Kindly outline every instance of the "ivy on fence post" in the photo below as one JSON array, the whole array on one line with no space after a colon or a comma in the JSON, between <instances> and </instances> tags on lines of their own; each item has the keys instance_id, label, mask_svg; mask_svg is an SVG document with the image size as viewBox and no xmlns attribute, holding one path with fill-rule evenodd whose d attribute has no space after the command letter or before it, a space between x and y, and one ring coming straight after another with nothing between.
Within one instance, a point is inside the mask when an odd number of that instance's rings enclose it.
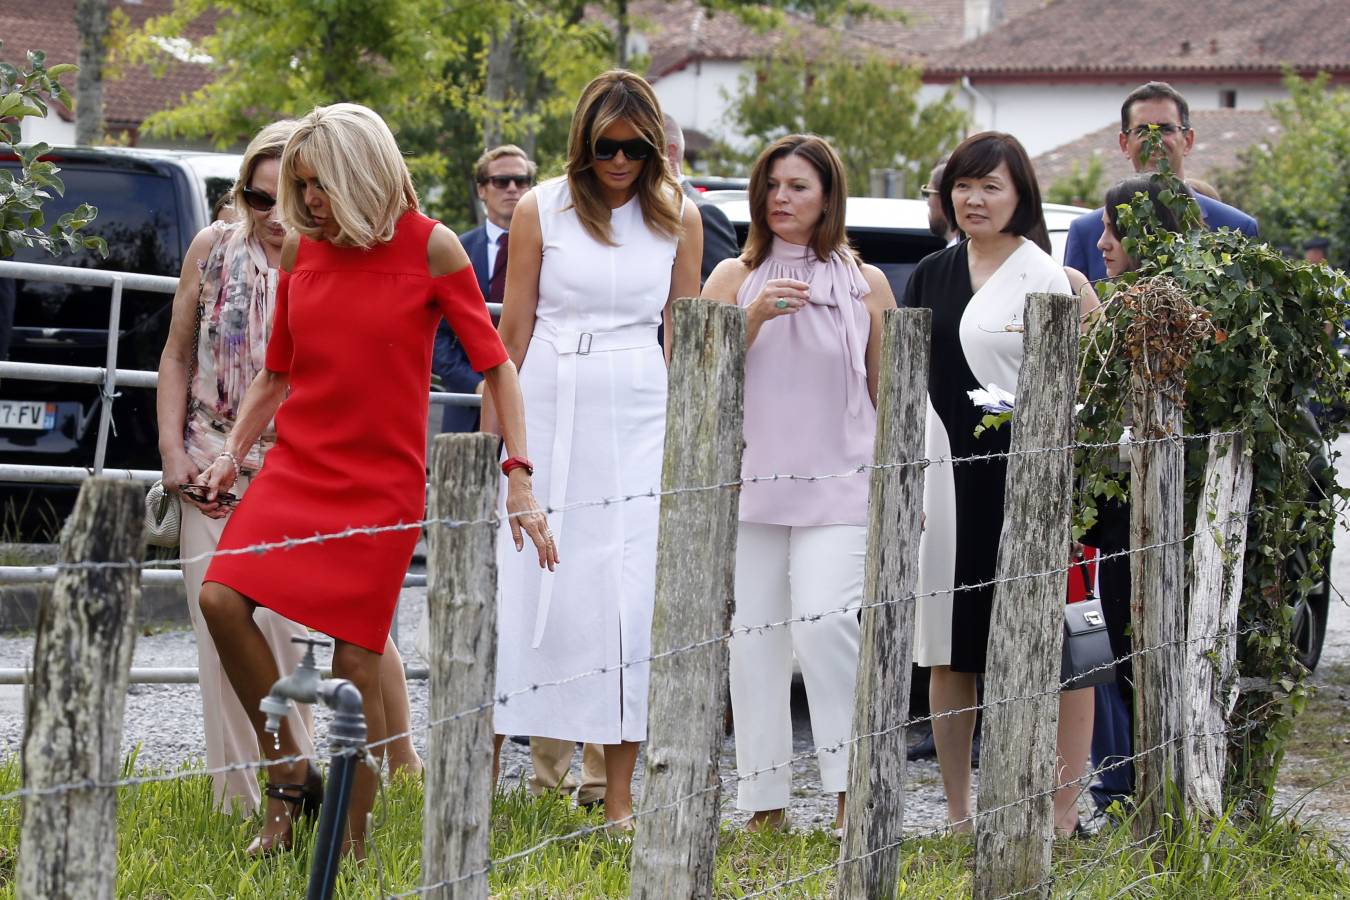
<instances>
[{"instance_id":1,"label":"ivy on fence post","mask_svg":"<svg viewBox=\"0 0 1350 900\"><path fill-rule=\"evenodd\" d=\"M1230 230L1210 231L1201 226L1194 203L1162 159L1156 178L1165 182L1159 200L1178 214L1184 233L1162 230L1147 195L1119 208L1119 227L1125 250L1140 266L1107 286L1103 312L1085 338L1079 438L1086 443L1112 443L1120 436L1128 407L1128 360L1122 348L1136 312L1115 295L1144 278L1168 278L1210 316L1215 338L1199 347L1188 369L1183 408L1187 433L1242 431L1247 435L1254 477L1240 607L1243 634L1237 654L1242 693L1231 720L1226 801L1255 816L1268 811L1278 768L1294 717L1306 703L1305 675L1292 640L1295 601L1322 578L1338 509L1350 495L1329 465L1318 465L1324 445L1348 430L1344 411L1350 404L1350 365L1336 350L1347 338L1345 301L1350 295L1350 281L1328 267L1289 260L1269 246ZM1081 521L1092 521L1097 500L1124 495L1118 476L1111 474L1112 449L1081 449L1078 459L1086 487L1080 494ZM1187 520L1192 522L1207 448L1198 441L1187 449ZM1307 549L1308 566L1297 572L1289 560Z\"/></svg>"}]
</instances>

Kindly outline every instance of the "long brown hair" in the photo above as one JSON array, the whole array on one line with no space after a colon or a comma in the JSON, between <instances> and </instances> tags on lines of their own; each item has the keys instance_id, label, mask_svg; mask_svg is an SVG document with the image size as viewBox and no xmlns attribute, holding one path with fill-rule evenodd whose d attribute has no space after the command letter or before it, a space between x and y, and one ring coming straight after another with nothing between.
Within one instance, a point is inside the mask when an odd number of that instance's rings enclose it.
<instances>
[{"instance_id":1,"label":"long brown hair","mask_svg":"<svg viewBox=\"0 0 1350 900\"><path fill-rule=\"evenodd\" d=\"M840 157L825 140L813 134L789 134L775 141L760 154L753 166L749 187L750 225L741 259L749 269L757 268L770 256L774 236L768 224L768 180L773 164L779 159L792 155L800 156L812 165L822 183L824 204L821 218L812 233L810 246L820 261L826 261L833 252L852 253L845 229L846 178Z\"/></svg>"},{"instance_id":2,"label":"long brown hair","mask_svg":"<svg viewBox=\"0 0 1350 900\"><path fill-rule=\"evenodd\" d=\"M566 172L573 207L584 230L601 243L612 246L611 211L604 199L594 169L594 144L606 129L620 120L629 123L652 148L651 155L644 161L636 182L637 193L645 224L658 233L677 239L683 232L680 188L666 165L664 155L665 139L662 115L658 101L649 84L639 76L624 70L610 70L598 76L583 90L574 114L569 133Z\"/></svg>"}]
</instances>

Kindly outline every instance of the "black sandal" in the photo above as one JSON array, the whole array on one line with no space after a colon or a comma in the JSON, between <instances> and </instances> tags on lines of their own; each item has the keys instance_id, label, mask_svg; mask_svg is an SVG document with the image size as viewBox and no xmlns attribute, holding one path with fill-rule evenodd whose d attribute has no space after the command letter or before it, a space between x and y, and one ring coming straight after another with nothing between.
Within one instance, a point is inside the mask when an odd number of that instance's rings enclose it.
<instances>
[{"instance_id":1,"label":"black sandal","mask_svg":"<svg viewBox=\"0 0 1350 900\"><path fill-rule=\"evenodd\" d=\"M295 783L268 784L264 792L266 797L280 800L289 806L289 818L292 823L298 819L316 819L323 799L323 783L321 775L313 765L308 765L305 782L301 784ZM291 831L266 838L260 833L245 851L250 856L265 856L289 850L291 846Z\"/></svg>"}]
</instances>

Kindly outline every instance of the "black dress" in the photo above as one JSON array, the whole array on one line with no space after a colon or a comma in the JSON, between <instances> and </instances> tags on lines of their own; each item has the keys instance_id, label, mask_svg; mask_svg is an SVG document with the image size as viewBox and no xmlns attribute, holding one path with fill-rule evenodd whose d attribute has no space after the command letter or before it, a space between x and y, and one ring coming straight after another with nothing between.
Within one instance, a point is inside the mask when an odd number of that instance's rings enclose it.
<instances>
[{"instance_id":1,"label":"black dress","mask_svg":"<svg viewBox=\"0 0 1350 900\"><path fill-rule=\"evenodd\" d=\"M1010 445L1010 426L973 435L985 412L973 404L967 392L994 384L1012 394L1022 358L1022 336L1008 326L1020 325L1027 292L1069 292L1066 275L1053 259L1026 240L974 294L971 288L966 241L922 259L908 283L902 305L932 310L927 459L938 460L1006 453ZM993 586L1001 529L1007 469L1005 457L994 459L930 463L925 472L925 529L921 559L920 593L938 592L938 596L920 598L918 605L916 659L920 665L949 665L958 672L984 672L993 598Z\"/></svg>"}]
</instances>

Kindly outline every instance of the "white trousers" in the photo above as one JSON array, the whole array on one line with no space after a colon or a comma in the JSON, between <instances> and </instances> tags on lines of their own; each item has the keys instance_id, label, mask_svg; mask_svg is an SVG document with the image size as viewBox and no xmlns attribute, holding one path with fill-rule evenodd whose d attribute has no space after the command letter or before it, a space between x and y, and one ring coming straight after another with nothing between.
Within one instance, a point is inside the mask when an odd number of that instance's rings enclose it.
<instances>
[{"instance_id":1,"label":"white trousers","mask_svg":"<svg viewBox=\"0 0 1350 900\"><path fill-rule=\"evenodd\" d=\"M255 730L225 674L215 646L201 612L199 599L204 576L210 562L209 558L182 565L188 605L197 643L199 679L202 697L207 767L213 769L262 758ZM290 642L292 637L309 637L308 629L260 606L253 615L273 653L282 674L289 674L302 659L304 647ZM258 808L261 799L257 768L248 768L212 775L217 806L249 816ZM210 519L189 503L183 503L179 546L184 559L215 550L228 518ZM313 755L311 707L295 704L288 719L301 754ZM241 477L231 490L242 496L247 487L248 477Z\"/></svg>"},{"instance_id":2,"label":"white trousers","mask_svg":"<svg viewBox=\"0 0 1350 900\"><path fill-rule=\"evenodd\" d=\"M846 791L852 719L859 651L859 619L856 610L862 599L867 528L844 525L802 527L741 523L739 527L735 579L736 604L734 627L752 627L821 613L821 619L737 635L730 641L730 688L736 739L737 768L740 775L737 804L740 809L755 811L787 808L791 788L792 728L790 702L793 655L797 657L807 692L811 724L825 793Z\"/></svg>"}]
</instances>

